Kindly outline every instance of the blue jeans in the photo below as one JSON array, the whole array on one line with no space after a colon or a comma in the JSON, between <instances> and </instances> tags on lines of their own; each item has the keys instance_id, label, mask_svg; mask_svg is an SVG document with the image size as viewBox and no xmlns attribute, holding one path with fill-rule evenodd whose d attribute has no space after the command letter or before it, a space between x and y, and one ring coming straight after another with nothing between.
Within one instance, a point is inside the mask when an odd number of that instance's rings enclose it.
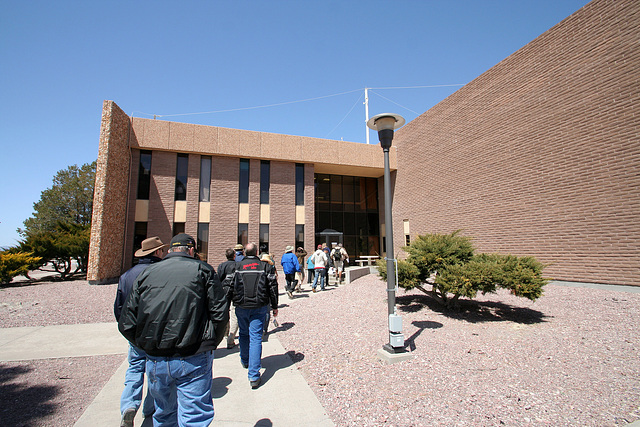
<instances>
[{"instance_id":1,"label":"blue jeans","mask_svg":"<svg viewBox=\"0 0 640 427\"><path fill-rule=\"evenodd\" d=\"M270 308L268 305L254 309L244 309L240 307L235 307L239 328L239 334L240 354L241 362L244 366L248 366L248 377L250 381L254 381L260 378L262 347L262 336L267 314Z\"/></svg>"},{"instance_id":2,"label":"blue jeans","mask_svg":"<svg viewBox=\"0 0 640 427\"><path fill-rule=\"evenodd\" d=\"M184 358L176 357L155 357L148 355L146 368L149 379L151 393L155 401L156 408L153 418L154 427L163 426L176 426L205 427L210 425L214 417L214 410L211 392L212 382L213 351L208 351Z\"/></svg>"},{"instance_id":3,"label":"blue jeans","mask_svg":"<svg viewBox=\"0 0 640 427\"><path fill-rule=\"evenodd\" d=\"M320 286L323 291L325 288L325 277L326 271L323 267L322 269L318 268L320 269L314 269L315 275L313 283L312 288L315 289L318 281L318 278L320 278Z\"/></svg>"},{"instance_id":4,"label":"blue jeans","mask_svg":"<svg viewBox=\"0 0 640 427\"><path fill-rule=\"evenodd\" d=\"M141 405L143 392L143 388L146 360L147 355L144 351L130 344L128 354L128 361L129 365L125 375L125 387L121 395L120 410L122 414L126 409L133 408L137 411ZM154 410L154 401L148 391L143 403L143 415L146 416L153 414Z\"/></svg>"}]
</instances>

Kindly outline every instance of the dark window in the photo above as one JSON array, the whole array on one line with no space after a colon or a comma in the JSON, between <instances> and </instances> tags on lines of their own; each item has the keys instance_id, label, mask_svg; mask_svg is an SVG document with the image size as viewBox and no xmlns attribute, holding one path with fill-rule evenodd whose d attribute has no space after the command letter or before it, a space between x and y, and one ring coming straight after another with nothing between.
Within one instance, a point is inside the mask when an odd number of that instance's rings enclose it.
<instances>
[{"instance_id":1,"label":"dark window","mask_svg":"<svg viewBox=\"0 0 640 427\"><path fill-rule=\"evenodd\" d=\"M378 182L377 178L342 176L338 175L316 174L314 178L315 182L315 222L316 244L326 242L326 235L320 234L329 228L343 234L334 237L330 234L331 241L342 241L352 260L362 255L380 255L380 231L378 205Z\"/></svg>"},{"instance_id":2,"label":"dark window","mask_svg":"<svg viewBox=\"0 0 640 427\"><path fill-rule=\"evenodd\" d=\"M173 224L173 236L183 233L185 233L185 223L183 222L177 222Z\"/></svg>"},{"instance_id":3,"label":"dark window","mask_svg":"<svg viewBox=\"0 0 640 427\"><path fill-rule=\"evenodd\" d=\"M209 202L210 200L211 171L211 161L212 161L210 156L202 156L201 159L200 180L199 185L199 202Z\"/></svg>"},{"instance_id":4,"label":"dark window","mask_svg":"<svg viewBox=\"0 0 640 427\"><path fill-rule=\"evenodd\" d=\"M261 161L260 166L260 204L269 204L270 179L270 161Z\"/></svg>"},{"instance_id":5,"label":"dark window","mask_svg":"<svg viewBox=\"0 0 640 427\"><path fill-rule=\"evenodd\" d=\"M295 200L296 206L300 206L304 205L304 164L295 164Z\"/></svg>"},{"instance_id":6,"label":"dark window","mask_svg":"<svg viewBox=\"0 0 640 427\"><path fill-rule=\"evenodd\" d=\"M248 242L248 224L244 223L239 223L238 226L238 238L237 243L241 244L244 246L246 246Z\"/></svg>"},{"instance_id":7,"label":"dark window","mask_svg":"<svg viewBox=\"0 0 640 427\"><path fill-rule=\"evenodd\" d=\"M249 159L240 159L239 178L239 203L249 203L249 166L250 164Z\"/></svg>"},{"instance_id":8,"label":"dark window","mask_svg":"<svg viewBox=\"0 0 640 427\"><path fill-rule=\"evenodd\" d=\"M137 199L144 200L148 200L149 196L151 176L151 162L152 156L151 151L140 151L140 159L138 179L138 184Z\"/></svg>"},{"instance_id":9,"label":"dark window","mask_svg":"<svg viewBox=\"0 0 640 427\"><path fill-rule=\"evenodd\" d=\"M260 224L259 229L259 249L260 253L269 253L269 224Z\"/></svg>"},{"instance_id":10,"label":"dark window","mask_svg":"<svg viewBox=\"0 0 640 427\"><path fill-rule=\"evenodd\" d=\"M332 175L330 179L330 187L331 211L343 211L342 196L342 176Z\"/></svg>"},{"instance_id":11,"label":"dark window","mask_svg":"<svg viewBox=\"0 0 640 427\"><path fill-rule=\"evenodd\" d=\"M135 257L134 253L141 248L143 240L147 239L147 222L136 222L134 228L134 244L132 256L133 258L134 264L138 264L137 263L139 259Z\"/></svg>"},{"instance_id":12,"label":"dark window","mask_svg":"<svg viewBox=\"0 0 640 427\"><path fill-rule=\"evenodd\" d=\"M302 224L297 224L295 227L295 244L296 250L299 246L304 248L304 225Z\"/></svg>"},{"instance_id":13,"label":"dark window","mask_svg":"<svg viewBox=\"0 0 640 427\"><path fill-rule=\"evenodd\" d=\"M201 260L206 261L208 257L209 235L209 223L198 223L197 240L197 251Z\"/></svg>"},{"instance_id":14,"label":"dark window","mask_svg":"<svg viewBox=\"0 0 640 427\"><path fill-rule=\"evenodd\" d=\"M408 235L407 233L405 236L405 245L408 246L409 246L411 242L410 237L409 233Z\"/></svg>"},{"instance_id":15,"label":"dark window","mask_svg":"<svg viewBox=\"0 0 640 427\"><path fill-rule=\"evenodd\" d=\"M188 154L178 154L177 157L176 178L175 189L175 200L180 201L186 200L187 181L188 173Z\"/></svg>"}]
</instances>

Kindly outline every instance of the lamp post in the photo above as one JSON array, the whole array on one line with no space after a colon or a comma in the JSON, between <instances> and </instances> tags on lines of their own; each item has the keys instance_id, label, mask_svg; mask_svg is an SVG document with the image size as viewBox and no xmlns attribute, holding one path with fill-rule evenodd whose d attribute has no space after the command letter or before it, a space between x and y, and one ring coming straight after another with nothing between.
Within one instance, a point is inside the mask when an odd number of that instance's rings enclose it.
<instances>
[{"instance_id":1,"label":"lamp post","mask_svg":"<svg viewBox=\"0 0 640 427\"><path fill-rule=\"evenodd\" d=\"M395 301L396 297L395 292L396 288L395 261L393 243L392 210L389 153L394 134L394 130L399 128L405 124L405 119L400 115L388 113L383 113L375 116L368 120L367 125L370 129L378 131L379 140L384 154L384 196L385 210L386 260L389 328L389 343L384 345L383 349L390 353L400 353L404 352L404 337L402 333L402 318L396 313Z\"/></svg>"}]
</instances>

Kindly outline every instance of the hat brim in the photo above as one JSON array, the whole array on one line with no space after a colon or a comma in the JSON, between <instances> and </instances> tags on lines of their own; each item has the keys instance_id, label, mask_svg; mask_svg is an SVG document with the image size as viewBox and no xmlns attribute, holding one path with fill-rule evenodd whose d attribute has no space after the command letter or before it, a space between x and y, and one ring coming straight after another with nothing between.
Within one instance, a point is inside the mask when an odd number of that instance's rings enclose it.
<instances>
[{"instance_id":1,"label":"hat brim","mask_svg":"<svg viewBox=\"0 0 640 427\"><path fill-rule=\"evenodd\" d=\"M139 249L135 252L134 256L137 257L142 257L153 253L160 249L162 249L167 247L170 245L164 244L163 245L157 246L157 247L146 250Z\"/></svg>"}]
</instances>

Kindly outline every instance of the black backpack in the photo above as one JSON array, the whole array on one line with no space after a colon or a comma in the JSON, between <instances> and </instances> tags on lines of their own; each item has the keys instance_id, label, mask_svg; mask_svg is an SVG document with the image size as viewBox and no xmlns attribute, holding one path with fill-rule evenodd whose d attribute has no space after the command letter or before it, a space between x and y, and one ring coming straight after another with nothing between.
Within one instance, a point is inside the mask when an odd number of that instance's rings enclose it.
<instances>
[{"instance_id":1,"label":"black backpack","mask_svg":"<svg viewBox=\"0 0 640 427\"><path fill-rule=\"evenodd\" d=\"M333 260L337 261L341 261L342 260L342 256L341 252L339 248L335 248L333 251L332 256Z\"/></svg>"}]
</instances>

